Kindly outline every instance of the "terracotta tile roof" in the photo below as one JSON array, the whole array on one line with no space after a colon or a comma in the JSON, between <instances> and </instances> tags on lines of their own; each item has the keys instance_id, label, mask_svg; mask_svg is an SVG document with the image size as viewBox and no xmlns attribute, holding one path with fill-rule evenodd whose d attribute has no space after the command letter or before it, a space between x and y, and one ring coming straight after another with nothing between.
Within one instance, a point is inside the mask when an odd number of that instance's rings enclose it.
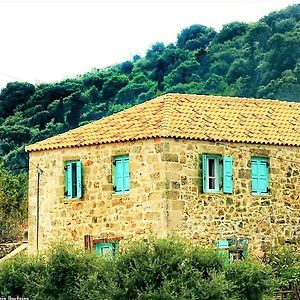
<instances>
[{"instance_id":1,"label":"terracotta tile roof","mask_svg":"<svg viewBox=\"0 0 300 300\"><path fill-rule=\"evenodd\" d=\"M171 137L217 141L225 141L300 146L300 103L272 100L239 98L216 96L181 94L166 94L107 117L64 133L33 144L26 147L26 151L33 151L107 143L133 140L156 137Z\"/></svg>"}]
</instances>

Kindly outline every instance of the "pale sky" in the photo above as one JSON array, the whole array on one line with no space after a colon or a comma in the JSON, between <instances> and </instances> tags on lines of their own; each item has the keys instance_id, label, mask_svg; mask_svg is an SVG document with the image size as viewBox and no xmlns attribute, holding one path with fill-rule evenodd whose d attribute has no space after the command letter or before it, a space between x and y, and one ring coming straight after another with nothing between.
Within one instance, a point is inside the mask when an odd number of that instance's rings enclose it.
<instances>
[{"instance_id":1,"label":"pale sky","mask_svg":"<svg viewBox=\"0 0 300 300\"><path fill-rule=\"evenodd\" d=\"M284 8L300 1L274 0L230 0L218 0L178 1L170 0L160 1L156 0L82 1L77 0L53 1L42 0L34 1L21 0L17 1L12 0L6 1L0 0L0 24L1 32L0 39L1 43L0 56L0 89L9 81L27 81L33 83L58 81L70 77L87 72L94 68L100 68L131 59L135 54L144 55L146 50L153 44L157 42L162 42L166 44L176 41L177 34L183 29L193 24L202 24L220 30L224 24L234 21L254 22L270 12Z\"/></svg>"}]
</instances>

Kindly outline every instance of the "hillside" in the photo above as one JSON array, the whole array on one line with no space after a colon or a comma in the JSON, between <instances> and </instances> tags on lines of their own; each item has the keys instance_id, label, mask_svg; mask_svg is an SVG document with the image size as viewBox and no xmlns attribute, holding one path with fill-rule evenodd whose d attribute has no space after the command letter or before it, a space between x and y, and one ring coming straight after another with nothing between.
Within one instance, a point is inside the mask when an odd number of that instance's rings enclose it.
<instances>
[{"instance_id":1,"label":"hillside","mask_svg":"<svg viewBox=\"0 0 300 300\"><path fill-rule=\"evenodd\" d=\"M14 174L28 168L27 155L24 151L24 145L49 137L131 106L167 92L173 92L281 99L300 102L300 3L281 11L272 13L253 24L234 22L224 26L220 32L202 25L193 25L179 33L175 44L156 43L149 49L144 57L134 56L132 60L123 62L117 65L87 73L80 76L55 83L46 83L35 85L23 82L11 82L0 92L0 151L3 161L3 167Z\"/></svg>"}]
</instances>

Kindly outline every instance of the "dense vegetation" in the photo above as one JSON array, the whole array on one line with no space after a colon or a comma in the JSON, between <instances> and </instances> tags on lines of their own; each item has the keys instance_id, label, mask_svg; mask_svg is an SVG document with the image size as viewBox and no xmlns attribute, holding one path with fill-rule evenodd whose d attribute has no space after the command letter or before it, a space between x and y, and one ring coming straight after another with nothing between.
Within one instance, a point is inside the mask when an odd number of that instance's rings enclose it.
<instances>
[{"instance_id":1,"label":"dense vegetation","mask_svg":"<svg viewBox=\"0 0 300 300\"><path fill-rule=\"evenodd\" d=\"M123 109L161 94L169 92L208 94L219 94L233 96L272 98L300 101L300 5L293 5L284 10L272 13L253 24L235 22L225 25L220 32L202 25L193 25L179 33L176 43L167 45L156 43L149 49L144 57L136 56L130 61L126 61L114 66L90 72L78 77L55 83L46 83L35 85L24 82L11 82L0 92L0 152L4 158L3 166L14 173L28 167L27 156L24 152L24 145L49 137Z\"/></svg>"},{"instance_id":2,"label":"dense vegetation","mask_svg":"<svg viewBox=\"0 0 300 300\"><path fill-rule=\"evenodd\" d=\"M60 299L127 300L132 299L171 300L176 299L205 300L259 300L272 293L276 282L271 267L260 263L247 261L234 263L228 267L224 267L223 258L214 251L205 249L172 239L166 240L155 240L136 242L126 247L120 255L114 256L98 256L78 250L70 250L74 247L62 246L54 248L48 256L28 257L21 257L15 260L0 263L0 296L23 296L32 299Z\"/></svg>"},{"instance_id":3,"label":"dense vegetation","mask_svg":"<svg viewBox=\"0 0 300 300\"><path fill-rule=\"evenodd\" d=\"M13 242L21 239L23 231L26 226L27 218L27 174L23 172L17 175L12 175L4 170L0 170L0 244L7 242ZM1 257L1 250L0 252L0 259Z\"/></svg>"}]
</instances>

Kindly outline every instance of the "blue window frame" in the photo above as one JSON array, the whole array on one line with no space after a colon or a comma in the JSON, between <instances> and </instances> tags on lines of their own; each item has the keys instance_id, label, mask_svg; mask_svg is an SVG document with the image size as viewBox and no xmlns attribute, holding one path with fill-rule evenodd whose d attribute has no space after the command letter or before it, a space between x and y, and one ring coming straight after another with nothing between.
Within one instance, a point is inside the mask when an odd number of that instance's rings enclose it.
<instances>
[{"instance_id":1,"label":"blue window frame","mask_svg":"<svg viewBox=\"0 0 300 300\"><path fill-rule=\"evenodd\" d=\"M251 160L251 168L252 190L252 194L257 195L268 195L270 191L269 184L269 158L261 157L252 157Z\"/></svg>"},{"instance_id":2,"label":"blue window frame","mask_svg":"<svg viewBox=\"0 0 300 300\"><path fill-rule=\"evenodd\" d=\"M67 161L64 168L65 172L64 176L65 180L65 196L70 199L77 198L81 198L82 196L82 163L79 161Z\"/></svg>"},{"instance_id":3,"label":"blue window frame","mask_svg":"<svg viewBox=\"0 0 300 300\"><path fill-rule=\"evenodd\" d=\"M119 244L115 242L110 242L112 243L96 243L95 247L96 253L102 255L106 255L108 254L113 255L117 253L119 248Z\"/></svg>"},{"instance_id":4,"label":"blue window frame","mask_svg":"<svg viewBox=\"0 0 300 300\"><path fill-rule=\"evenodd\" d=\"M219 155L203 154L202 157L202 166L203 192L216 192L233 193L233 175L232 158L229 156L225 156L223 157Z\"/></svg>"},{"instance_id":5,"label":"blue window frame","mask_svg":"<svg viewBox=\"0 0 300 300\"><path fill-rule=\"evenodd\" d=\"M129 161L129 157L128 155L124 155L122 156L118 156L114 158L113 166L114 180L114 190L116 194L121 194L129 192L130 186L130 182Z\"/></svg>"}]
</instances>

